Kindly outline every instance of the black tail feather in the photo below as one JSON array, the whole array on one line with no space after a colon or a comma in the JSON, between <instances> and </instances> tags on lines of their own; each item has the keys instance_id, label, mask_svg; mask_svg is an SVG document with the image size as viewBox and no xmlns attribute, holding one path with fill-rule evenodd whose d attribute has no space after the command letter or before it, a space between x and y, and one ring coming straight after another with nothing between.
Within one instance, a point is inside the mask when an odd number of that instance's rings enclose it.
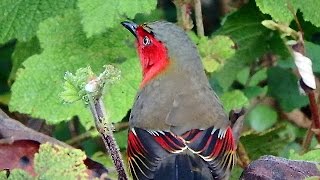
<instances>
[{"instance_id":1,"label":"black tail feather","mask_svg":"<svg viewBox=\"0 0 320 180\"><path fill-rule=\"evenodd\" d=\"M193 155L185 154L176 154L171 156L170 156L163 160L160 165L158 170L156 172L154 180L207 180L214 179L207 165L198 157L193 157Z\"/></svg>"}]
</instances>

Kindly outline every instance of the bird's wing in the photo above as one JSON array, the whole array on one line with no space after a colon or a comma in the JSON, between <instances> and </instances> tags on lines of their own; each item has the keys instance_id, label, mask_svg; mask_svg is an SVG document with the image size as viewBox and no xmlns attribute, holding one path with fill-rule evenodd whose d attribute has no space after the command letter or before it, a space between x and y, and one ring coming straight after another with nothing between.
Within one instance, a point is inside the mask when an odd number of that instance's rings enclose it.
<instances>
[{"instance_id":1,"label":"bird's wing","mask_svg":"<svg viewBox=\"0 0 320 180\"><path fill-rule=\"evenodd\" d=\"M236 159L236 145L233 136L231 128L229 126L226 130L216 129L212 127L205 130L201 130L195 129L190 131L186 133L182 136L187 143L188 149L194 153L198 155L205 161L209 164L214 176L220 177L219 179L224 176L224 173L228 172L235 165Z\"/></svg>"},{"instance_id":2,"label":"bird's wing","mask_svg":"<svg viewBox=\"0 0 320 180\"><path fill-rule=\"evenodd\" d=\"M190 172L190 179L194 179L194 177L208 176L208 172L211 172L210 177L220 179L224 177L227 172L231 169L235 162L235 144L232 136L232 132L230 128L223 131L212 127L205 130L192 129L181 136L176 135L171 132L148 130L137 128L131 128L129 133L127 155L128 153L128 162L134 179L153 179L160 172L171 171L176 173L175 175L171 174L166 174L166 177L176 176L176 174L182 174ZM190 165L181 164L184 158L186 163ZM174 178L163 178L166 179L176 179Z\"/></svg>"},{"instance_id":3,"label":"bird's wing","mask_svg":"<svg viewBox=\"0 0 320 180\"><path fill-rule=\"evenodd\" d=\"M178 153L183 151L187 147L184 143L182 138L175 136L173 133L161 131L157 131L145 130L138 128L131 128L128 137L128 147L127 149L128 161L131 173L134 179L153 179L156 171L159 165L168 155Z\"/></svg>"}]
</instances>

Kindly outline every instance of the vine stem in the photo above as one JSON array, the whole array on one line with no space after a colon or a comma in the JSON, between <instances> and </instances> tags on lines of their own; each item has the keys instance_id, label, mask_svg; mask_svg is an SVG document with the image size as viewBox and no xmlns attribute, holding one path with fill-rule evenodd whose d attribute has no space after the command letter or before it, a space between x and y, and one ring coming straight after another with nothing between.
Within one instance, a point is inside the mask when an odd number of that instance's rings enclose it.
<instances>
[{"instance_id":1,"label":"vine stem","mask_svg":"<svg viewBox=\"0 0 320 180\"><path fill-rule=\"evenodd\" d=\"M203 37L201 36L205 36L204 35L203 19L202 16L201 1L199 0L194 0L195 16L197 31L198 36Z\"/></svg>"},{"instance_id":2,"label":"vine stem","mask_svg":"<svg viewBox=\"0 0 320 180\"><path fill-rule=\"evenodd\" d=\"M310 109L312 113L312 117L313 121L312 126L311 124L310 129L314 128L316 129L320 129L320 121L318 109L316 101L315 93L314 91L310 91L308 94L308 96L310 104ZM320 141L320 135L319 133L317 134L317 133L315 134L318 141L319 143Z\"/></svg>"},{"instance_id":3,"label":"vine stem","mask_svg":"<svg viewBox=\"0 0 320 180\"><path fill-rule=\"evenodd\" d=\"M89 94L88 94L90 109L93 115L95 121L96 127L102 137L104 143L107 150L111 156L114 164L118 173L118 179L121 180L128 180L128 177L125 171L124 165L119 148L114 138L113 133L114 128L112 124L107 122L107 115L101 96L100 96L96 98Z\"/></svg>"},{"instance_id":4,"label":"vine stem","mask_svg":"<svg viewBox=\"0 0 320 180\"><path fill-rule=\"evenodd\" d=\"M307 93L310 105L310 109L312 118L312 123L307 132L307 134L303 142L303 148L305 152L309 147L311 142L312 137L314 133L311 128L320 129L320 121L318 107L316 102L316 98L314 90L305 85L302 80L302 84L301 86L304 90ZM292 46L292 49L295 51L300 53L305 56L305 50L303 37L302 33L298 34L300 35L297 44ZM320 143L320 134L318 133L316 133L316 137L319 143Z\"/></svg>"}]
</instances>

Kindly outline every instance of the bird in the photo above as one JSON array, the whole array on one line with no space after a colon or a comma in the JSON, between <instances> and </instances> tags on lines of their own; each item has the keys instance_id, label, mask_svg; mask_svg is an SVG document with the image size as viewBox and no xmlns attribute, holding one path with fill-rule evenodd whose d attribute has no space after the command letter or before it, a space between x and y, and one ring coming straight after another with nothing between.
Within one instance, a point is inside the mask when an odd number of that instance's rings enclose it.
<instances>
[{"instance_id":1,"label":"bird","mask_svg":"<svg viewBox=\"0 0 320 180\"><path fill-rule=\"evenodd\" d=\"M218 97L211 87L204 70L199 53L195 45L183 29L173 23L165 21L157 21L138 25L131 21L125 21L120 23L135 36L135 45L140 61L142 73L142 80L130 113L129 122L127 154L127 162L133 179L142 180L150 179L173 180L200 180L212 179L217 180L228 179L232 168L236 161L236 144L228 118Z\"/></svg>"}]
</instances>

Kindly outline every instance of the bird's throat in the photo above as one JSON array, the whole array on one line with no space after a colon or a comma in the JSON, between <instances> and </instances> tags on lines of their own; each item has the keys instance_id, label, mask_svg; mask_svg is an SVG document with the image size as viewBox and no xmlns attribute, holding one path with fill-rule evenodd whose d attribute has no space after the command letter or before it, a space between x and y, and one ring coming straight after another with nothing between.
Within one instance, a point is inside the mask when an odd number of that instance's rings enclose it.
<instances>
[{"instance_id":1,"label":"bird's throat","mask_svg":"<svg viewBox=\"0 0 320 180\"><path fill-rule=\"evenodd\" d=\"M143 79L140 86L141 88L143 87L153 79L158 76L166 70L169 65L169 59L167 54L167 50L159 41L159 44L155 44L155 46L149 47L146 49L138 48L142 70Z\"/></svg>"}]
</instances>

